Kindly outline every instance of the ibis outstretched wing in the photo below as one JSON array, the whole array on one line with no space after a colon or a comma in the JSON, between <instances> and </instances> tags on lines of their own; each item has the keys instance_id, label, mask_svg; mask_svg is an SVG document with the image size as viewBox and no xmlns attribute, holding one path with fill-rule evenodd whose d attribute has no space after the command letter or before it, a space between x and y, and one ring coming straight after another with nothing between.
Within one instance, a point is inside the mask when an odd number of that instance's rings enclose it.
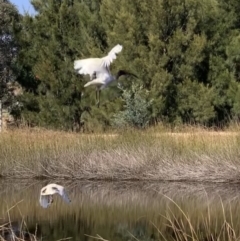
<instances>
[{"instance_id":1,"label":"ibis outstretched wing","mask_svg":"<svg viewBox=\"0 0 240 241\"><path fill-rule=\"evenodd\" d=\"M93 76L94 72L100 72L104 73L105 72L109 72L109 67L115 58L116 60L116 54L122 51L122 46L118 44L119 45L117 45L111 49L107 56L100 58L89 58L85 59L77 60L74 61L74 69L80 74Z\"/></svg>"}]
</instances>

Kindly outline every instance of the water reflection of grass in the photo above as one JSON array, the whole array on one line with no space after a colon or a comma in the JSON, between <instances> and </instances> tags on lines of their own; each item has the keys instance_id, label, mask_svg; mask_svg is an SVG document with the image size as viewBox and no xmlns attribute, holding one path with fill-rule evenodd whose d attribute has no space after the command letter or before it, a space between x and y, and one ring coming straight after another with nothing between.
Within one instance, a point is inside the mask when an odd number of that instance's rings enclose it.
<instances>
[{"instance_id":1,"label":"water reflection of grass","mask_svg":"<svg viewBox=\"0 0 240 241\"><path fill-rule=\"evenodd\" d=\"M4 177L25 178L57 178L80 179L123 180L178 180L211 181L220 182L227 181L239 181L240 171L240 165L239 161L240 151L239 147L240 141L240 135L238 132L228 133L221 133L202 131L194 131L186 133L173 133L157 132L149 130L145 132L135 131L131 131L115 135L87 135L61 132L45 131L36 131L27 130L23 131L13 131L0 134L0 176Z\"/></svg>"},{"instance_id":2,"label":"water reflection of grass","mask_svg":"<svg viewBox=\"0 0 240 241\"><path fill-rule=\"evenodd\" d=\"M41 186L46 184L37 183L32 186L28 183L22 184L23 190L19 189L18 185L9 185L6 193L4 187L1 191L0 217L4 213L4 209L18 200L23 200L19 204L17 208L11 210L11 217L15 220L22 217L26 218L28 223L36 222L42 226L42 231L44 235L51 236L51 240L55 240L66 237L73 237L73 240L84 240L84 234L95 236L98 234L102 237L109 240L136 240L131 235L140 240L164 240L161 234L168 240L237 240L240 234L239 226L240 222L239 216L240 208L239 201L240 195L239 188L236 184L230 186L221 184L215 185L186 184L182 183L168 184L150 183L146 182L141 185L134 183L101 183L97 182L79 183L74 183L66 182L65 185L73 202L71 205L66 205L61 199L56 197L56 202L47 210L41 208L38 203L39 191ZM53 235L53 230L56 230Z\"/></svg>"}]
</instances>

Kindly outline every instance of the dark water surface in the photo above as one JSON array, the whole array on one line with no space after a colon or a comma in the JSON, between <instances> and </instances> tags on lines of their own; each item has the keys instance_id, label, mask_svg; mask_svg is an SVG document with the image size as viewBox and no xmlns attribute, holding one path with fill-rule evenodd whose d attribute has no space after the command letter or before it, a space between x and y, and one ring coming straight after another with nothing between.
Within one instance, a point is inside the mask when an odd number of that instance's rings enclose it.
<instances>
[{"instance_id":1,"label":"dark water surface","mask_svg":"<svg viewBox=\"0 0 240 241\"><path fill-rule=\"evenodd\" d=\"M71 238L71 240L97 240L88 236L98 237L99 236L110 241L127 240L163 240L162 235L168 240L174 240L174 234L168 226L172 223L178 222L188 229L189 225L188 218L197 234L204 238L206 234L220 231L225 220L230 223L236 231L236 235L239 235L240 219L240 184L200 184L196 183L130 182L95 182L37 181L29 180L25 181L13 180L2 180L0 183L0 212L1 222L5 222L10 217L12 221L19 223L24 219L30 232L34 232L37 223L37 235L45 240L51 241L66 238ZM65 186L72 201L72 204L66 204L60 197L56 196L53 204L47 209L43 209L39 204L39 194L42 187L51 182L57 183Z\"/></svg>"}]
</instances>

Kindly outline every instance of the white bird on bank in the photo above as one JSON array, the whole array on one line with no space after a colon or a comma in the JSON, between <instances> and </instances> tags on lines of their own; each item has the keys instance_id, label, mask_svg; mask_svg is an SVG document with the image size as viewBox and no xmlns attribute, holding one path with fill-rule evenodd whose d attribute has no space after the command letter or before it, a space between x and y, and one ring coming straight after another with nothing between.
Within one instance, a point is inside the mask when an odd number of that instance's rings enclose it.
<instances>
[{"instance_id":1,"label":"white bird on bank","mask_svg":"<svg viewBox=\"0 0 240 241\"><path fill-rule=\"evenodd\" d=\"M40 192L40 196L39 201L40 205L45 208L49 207L53 201L53 196L54 194L58 194L62 197L65 202L70 203L71 201L68 196L66 192L64 187L60 185L56 184L48 184L48 185L42 188Z\"/></svg>"},{"instance_id":2,"label":"white bird on bank","mask_svg":"<svg viewBox=\"0 0 240 241\"><path fill-rule=\"evenodd\" d=\"M100 94L101 90L108 86L109 84L123 75L131 75L135 77L137 77L137 76L124 70L119 70L116 76L113 76L110 71L109 67L115 58L116 60L116 54L122 51L122 46L118 44L109 52L107 56L100 58L91 58L79 60L75 60L74 63L74 68L79 74L90 75L90 81L85 84L84 87L89 87L87 86L95 85L96 87L96 98L98 107L99 107L100 101Z\"/></svg>"}]
</instances>

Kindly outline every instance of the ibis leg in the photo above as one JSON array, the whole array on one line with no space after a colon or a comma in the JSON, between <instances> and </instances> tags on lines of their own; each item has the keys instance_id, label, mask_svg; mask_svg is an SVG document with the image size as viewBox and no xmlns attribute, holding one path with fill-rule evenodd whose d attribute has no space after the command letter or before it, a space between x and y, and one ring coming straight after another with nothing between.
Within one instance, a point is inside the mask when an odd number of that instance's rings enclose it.
<instances>
[{"instance_id":1,"label":"ibis leg","mask_svg":"<svg viewBox=\"0 0 240 241\"><path fill-rule=\"evenodd\" d=\"M96 99L98 108L99 108L100 102L100 96L101 90L98 88L96 88Z\"/></svg>"},{"instance_id":2,"label":"ibis leg","mask_svg":"<svg viewBox=\"0 0 240 241\"><path fill-rule=\"evenodd\" d=\"M96 100L98 108L99 108L99 89L97 87L96 92Z\"/></svg>"},{"instance_id":3,"label":"ibis leg","mask_svg":"<svg viewBox=\"0 0 240 241\"><path fill-rule=\"evenodd\" d=\"M96 102L98 98L97 96L98 94L98 89L96 87Z\"/></svg>"},{"instance_id":4,"label":"ibis leg","mask_svg":"<svg viewBox=\"0 0 240 241\"><path fill-rule=\"evenodd\" d=\"M100 91L99 89L99 96L98 103L98 107L99 109L100 101L101 89Z\"/></svg>"}]
</instances>

